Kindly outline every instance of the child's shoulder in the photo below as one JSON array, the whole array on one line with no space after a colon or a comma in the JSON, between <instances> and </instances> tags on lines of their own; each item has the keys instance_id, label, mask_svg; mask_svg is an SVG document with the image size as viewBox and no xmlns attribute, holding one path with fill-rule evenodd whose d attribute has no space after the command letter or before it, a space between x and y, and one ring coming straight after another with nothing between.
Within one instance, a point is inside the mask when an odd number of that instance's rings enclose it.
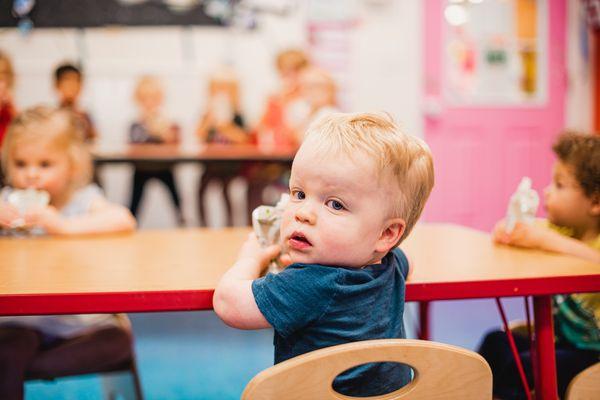
<instances>
[{"instance_id":1,"label":"child's shoulder","mask_svg":"<svg viewBox=\"0 0 600 400\"><path fill-rule=\"evenodd\" d=\"M552 223L547 220L541 220L541 223L545 223L542 225L564 236L572 238L575 236L575 231L571 228L563 226L556 225ZM597 249L595 250L600 250L600 234L597 237L589 241L585 241L585 244L592 248Z\"/></svg>"},{"instance_id":2,"label":"child's shoulder","mask_svg":"<svg viewBox=\"0 0 600 400\"><path fill-rule=\"evenodd\" d=\"M95 183L90 183L78 189L75 193L75 195L83 197L103 197L103 192L101 188Z\"/></svg>"},{"instance_id":3,"label":"child's shoulder","mask_svg":"<svg viewBox=\"0 0 600 400\"><path fill-rule=\"evenodd\" d=\"M294 263L285 268L282 272L278 274L279 278L284 279L296 279L305 280L309 283L313 282L317 283L324 280L335 280L342 272L342 268L335 266L329 266L318 264L314 264Z\"/></svg>"},{"instance_id":4,"label":"child's shoulder","mask_svg":"<svg viewBox=\"0 0 600 400\"><path fill-rule=\"evenodd\" d=\"M573 229L572 229L568 227L556 225L552 223L546 219L539 219L535 221L538 226L540 226L545 227L558 233L564 236L571 237L573 237L574 233Z\"/></svg>"}]
</instances>

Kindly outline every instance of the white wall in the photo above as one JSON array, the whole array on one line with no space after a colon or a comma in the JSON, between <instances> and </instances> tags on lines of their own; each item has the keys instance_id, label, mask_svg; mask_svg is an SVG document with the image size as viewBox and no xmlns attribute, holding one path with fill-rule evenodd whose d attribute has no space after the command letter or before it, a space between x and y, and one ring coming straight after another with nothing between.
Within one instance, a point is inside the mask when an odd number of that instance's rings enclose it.
<instances>
[{"instance_id":1,"label":"white wall","mask_svg":"<svg viewBox=\"0 0 600 400\"><path fill-rule=\"evenodd\" d=\"M84 29L35 29L26 38L13 28L0 31L0 47L12 57L17 73L15 96L17 106L22 109L41 102L55 103L51 77L54 68L59 62L81 60L85 69L86 78L82 104L91 112L100 133L100 146L109 147L125 143L127 127L136 114L131 95L136 77L144 73L155 73L164 79L167 93L166 112L181 124L185 146L194 144L193 129L204 106L206 77L222 63L232 61L241 77L244 111L249 122L256 121L260 115L266 96L275 86L277 81L273 64L274 55L282 48L305 45L307 40L306 27L306 7L302 4L292 16L262 16L258 28L251 32L204 27L116 27ZM363 1L358 10L358 20L351 46L347 111L385 110L389 112L410 132L422 136L419 106L421 74L420 61L420 2L416 0L406 1L392 0L376 8ZM166 192L157 186L149 191L142 207L141 227L171 226L175 221L170 212L152 212L170 209ZM111 166L103 171L107 194L113 200L126 204L129 197L130 169L126 166ZM178 167L177 176L184 199L184 211L190 221L196 220L195 195L200 167L190 165ZM223 222L216 193L211 193L216 209L212 223L218 226ZM242 203L244 184L239 182L234 188L234 196ZM243 204L238 204L236 216L238 223L243 223Z\"/></svg>"}]
</instances>

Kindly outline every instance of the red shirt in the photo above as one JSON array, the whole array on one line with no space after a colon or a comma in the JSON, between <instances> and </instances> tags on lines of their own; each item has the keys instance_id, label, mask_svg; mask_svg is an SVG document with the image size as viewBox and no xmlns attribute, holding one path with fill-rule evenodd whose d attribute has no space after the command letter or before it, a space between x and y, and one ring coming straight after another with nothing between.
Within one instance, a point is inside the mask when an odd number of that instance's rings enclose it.
<instances>
[{"instance_id":1,"label":"red shirt","mask_svg":"<svg viewBox=\"0 0 600 400\"><path fill-rule=\"evenodd\" d=\"M5 103L0 106L0 148L9 125L15 115L15 110L14 106L10 103Z\"/></svg>"}]
</instances>

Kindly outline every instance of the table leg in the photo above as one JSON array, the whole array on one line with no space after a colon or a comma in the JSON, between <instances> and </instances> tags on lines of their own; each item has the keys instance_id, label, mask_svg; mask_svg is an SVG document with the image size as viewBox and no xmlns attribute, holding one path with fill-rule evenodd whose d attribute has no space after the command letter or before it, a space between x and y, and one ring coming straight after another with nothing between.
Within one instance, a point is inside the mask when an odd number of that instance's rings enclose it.
<instances>
[{"instance_id":1,"label":"table leg","mask_svg":"<svg viewBox=\"0 0 600 400\"><path fill-rule=\"evenodd\" d=\"M429 340L430 336L429 328L430 330L429 321L429 301L420 301L419 304L419 325L420 323L419 339L424 340Z\"/></svg>"},{"instance_id":2,"label":"table leg","mask_svg":"<svg viewBox=\"0 0 600 400\"><path fill-rule=\"evenodd\" d=\"M558 399L557 384L556 359L554 343L554 335L552 313L552 303L551 296L535 296L533 300L534 306L534 319L535 329L536 351L537 361L532 365L535 365L534 378L535 376L535 387L536 399L541 400L554 400Z\"/></svg>"},{"instance_id":3,"label":"table leg","mask_svg":"<svg viewBox=\"0 0 600 400\"><path fill-rule=\"evenodd\" d=\"M509 327L508 321L500 299L501 298L495 298L498 310L500 314L507 337L508 342L523 386L527 399L530 400L532 399L530 387L528 382L518 350L515 343L513 334Z\"/></svg>"}]
</instances>

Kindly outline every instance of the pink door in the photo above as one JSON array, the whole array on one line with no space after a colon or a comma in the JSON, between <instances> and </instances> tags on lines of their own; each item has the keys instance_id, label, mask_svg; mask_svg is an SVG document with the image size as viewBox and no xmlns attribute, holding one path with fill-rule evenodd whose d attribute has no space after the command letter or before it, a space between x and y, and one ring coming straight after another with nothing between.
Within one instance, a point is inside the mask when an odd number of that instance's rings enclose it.
<instances>
[{"instance_id":1,"label":"pink door","mask_svg":"<svg viewBox=\"0 0 600 400\"><path fill-rule=\"evenodd\" d=\"M504 216L509 198L523 176L529 176L539 193L549 183L553 159L551 145L564 123L564 100L566 84L565 41L566 4L564 0L502 0L464 1L426 0L424 5L425 69L425 137L433 152L436 171L436 184L424 213L425 220L457 223L489 231L498 219Z\"/></svg>"}]
</instances>

